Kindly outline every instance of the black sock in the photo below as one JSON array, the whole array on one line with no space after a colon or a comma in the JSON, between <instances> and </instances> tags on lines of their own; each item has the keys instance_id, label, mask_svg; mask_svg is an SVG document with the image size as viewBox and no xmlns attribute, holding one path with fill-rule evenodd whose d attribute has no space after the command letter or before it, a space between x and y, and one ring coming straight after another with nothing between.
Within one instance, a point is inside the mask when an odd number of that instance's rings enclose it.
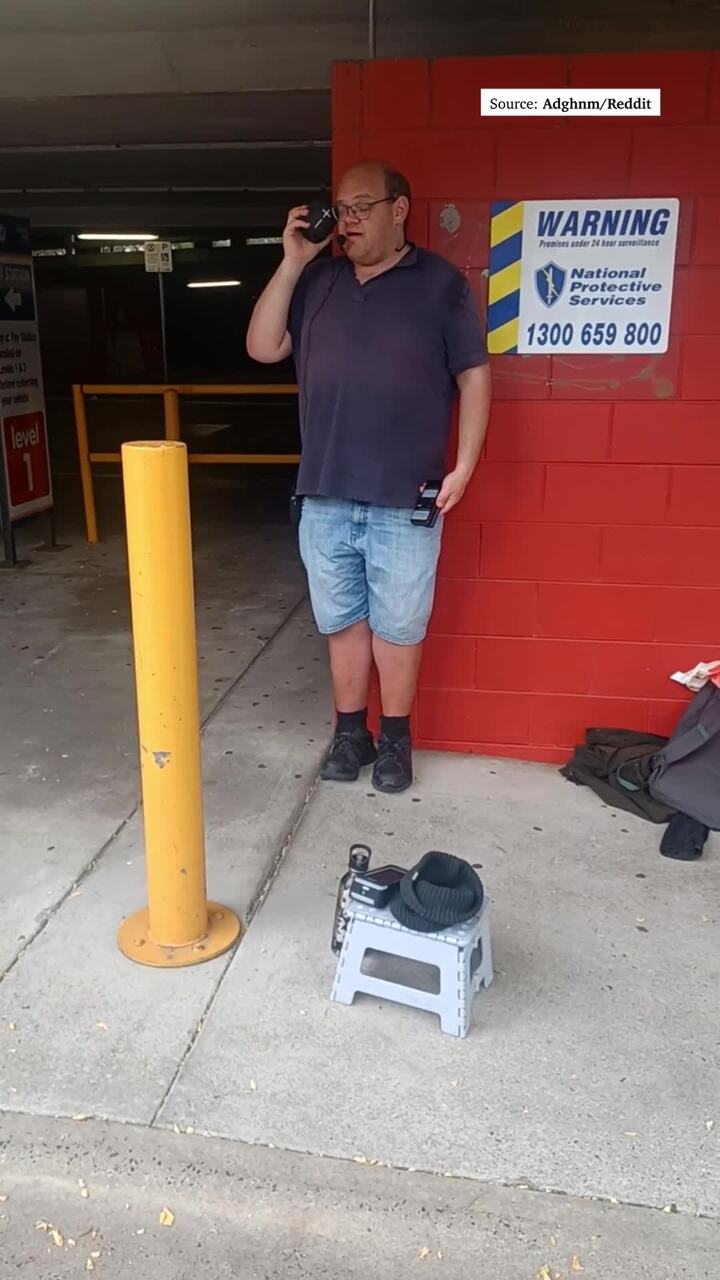
<instances>
[{"instance_id":1,"label":"black sock","mask_svg":"<svg viewBox=\"0 0 720 1280\"><path fill-rule=\"evenodd\" d=\"M410 716L389 716L381 715L381 733L391 741L396 742L401 740L410 736Z\"/></svg>"},{"instance_id":2,"label":"black sock","mask_svg":"<svg viewBox=\"0 0 720 1280\"><path fill-rule=\"evenodd\" d=\"M336 732L352 732L362 730L367 728L367 706L360 710L349 712L343 712L337 711Z\"/></svg>"}]
</instances>

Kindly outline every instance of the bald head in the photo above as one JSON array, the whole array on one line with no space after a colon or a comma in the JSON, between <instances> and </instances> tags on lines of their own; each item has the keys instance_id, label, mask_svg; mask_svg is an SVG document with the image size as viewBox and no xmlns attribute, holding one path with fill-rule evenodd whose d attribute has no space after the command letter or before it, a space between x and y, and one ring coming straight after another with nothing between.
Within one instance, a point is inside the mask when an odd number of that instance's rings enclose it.
<instances>
[{"instance_id":1,"label":"bald head","mask_svg":"<svg viewBox=\"0 0 720 1280\"><path fill-rule=\"evenodd\" d=\"M405 244L404 226L410 208L410 187L406 177L384 162L367 161L354 166L342 177L336 195L340 233L345 236L345 252L358 265L370 266L385 260Z\"/></svg>"},{"instance_id":2,"label":"bald head","mask_svg":"<svg viewBox=\"0 0 720 1280\"><path fill-rule=\"evenodd\" d=\"M340 185L342 188L348 181L350 185L370 182L375 187L380 187L384 196L396 198L403 195L409 202L411 197L411 191L409 182L406 177L392 166L384 162L376 161L363 161L351 168L344 176Z\"/></svg>"}]
</instances>

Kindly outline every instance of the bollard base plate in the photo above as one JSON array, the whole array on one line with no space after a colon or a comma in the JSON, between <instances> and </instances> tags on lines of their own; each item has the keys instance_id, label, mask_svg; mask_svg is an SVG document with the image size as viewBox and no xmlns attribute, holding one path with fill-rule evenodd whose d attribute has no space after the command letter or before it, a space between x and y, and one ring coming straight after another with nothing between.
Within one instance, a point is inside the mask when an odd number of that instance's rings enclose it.
<instances>
[{"instance_id":1,"label":"bollard base plate","mask_svg":"<svg viewBox=\"0 0 720 1280\"><path fill-rule=\"evenodd\" d=\"M176 946L161 945L149 937L149 913L147 907L128 917L119 928L117 938L119 948L126 957L145 966L169 968L190 966L206 962L221 955L232 947L241 937L243 929L240 919L229 908L216 903L208 902L208 933L192 944Z\"/></svg>"}]
</instances>

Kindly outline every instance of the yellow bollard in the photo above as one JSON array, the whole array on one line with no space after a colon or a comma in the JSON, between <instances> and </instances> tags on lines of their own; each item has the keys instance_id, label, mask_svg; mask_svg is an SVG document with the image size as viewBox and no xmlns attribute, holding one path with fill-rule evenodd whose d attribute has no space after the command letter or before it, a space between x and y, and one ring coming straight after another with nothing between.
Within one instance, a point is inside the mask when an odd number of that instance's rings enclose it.
<instances>
[{"instance_id":1,"label":"yellow bollard","mask_svg":"<svg viewBox=\"0 0 720 1280\"><path fill-rule=\"evenodd\" d=\"M123 443L122 450L141 762L148 897L148 907L130 916L119 928L118 945L127 958L156 967L179 967L203 962L222 954L237 941L242 927L236 915L226 907L206 901L206 891L197 672L187 457L186 445L176 442Z\"/></svg>"}]
</instances>

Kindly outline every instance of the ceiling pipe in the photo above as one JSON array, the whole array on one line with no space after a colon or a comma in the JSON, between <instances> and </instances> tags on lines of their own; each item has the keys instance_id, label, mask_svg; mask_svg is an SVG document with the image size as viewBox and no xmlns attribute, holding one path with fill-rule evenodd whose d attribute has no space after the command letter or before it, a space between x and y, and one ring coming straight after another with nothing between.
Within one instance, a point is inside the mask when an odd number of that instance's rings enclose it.
<instances>
[{"instance_id":1,"label":"ceiling pipe","mask_svg":"<svg viewBox=\"0 0 720 1280\"><path fill-rule=\"evenodd\" d=\"M376 0L368 0L368 51L370 59L375 59L376 55Z\"/></svg>"}]
</instances>

